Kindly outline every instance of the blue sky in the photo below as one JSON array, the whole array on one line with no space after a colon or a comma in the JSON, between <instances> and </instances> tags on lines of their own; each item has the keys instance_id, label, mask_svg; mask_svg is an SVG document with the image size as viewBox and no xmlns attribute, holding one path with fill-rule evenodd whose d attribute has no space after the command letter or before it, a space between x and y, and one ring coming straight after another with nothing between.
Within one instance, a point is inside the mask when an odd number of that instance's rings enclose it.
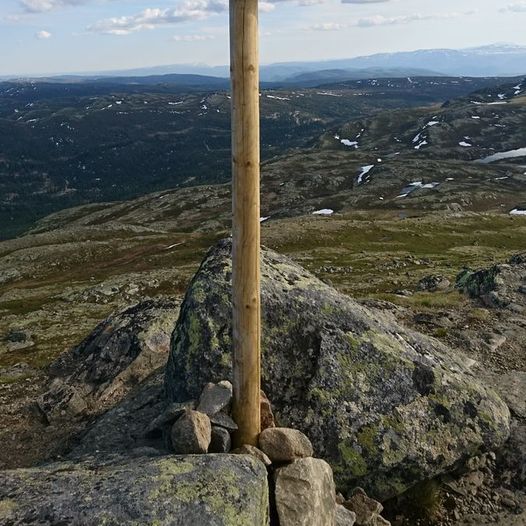
<instances>
[{"instance_id":1,"label":"blue sky","mask_svg":"<svg viewBox=\"0 0 526 526\"><path fill-rule=\"evenodd\" d=\"M168 64L196 63L223 64L228 63L228 0L0 0L0 75L96 71ZM261 58L263 63L297 60L344 58L379 52L441 47L458 48L505 42L526 45L526 0L260 0Z\"/></svg>"}]
</instances>

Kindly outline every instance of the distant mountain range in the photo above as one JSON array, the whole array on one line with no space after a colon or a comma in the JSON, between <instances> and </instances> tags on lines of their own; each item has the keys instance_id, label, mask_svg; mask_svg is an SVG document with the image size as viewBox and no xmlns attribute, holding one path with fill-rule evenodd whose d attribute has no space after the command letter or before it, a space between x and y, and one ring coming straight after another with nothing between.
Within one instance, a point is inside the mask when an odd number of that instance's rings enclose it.
<instances>
[{"instance_id":1,"label":"distant mountain range","mask_svg":"<svg viewBox=\"0 0 526 526\"><path fill-rule=\"evenodd\" d=\"M387 78L411 76L501 76L518 76L526 74L526 46L506 44L496 44L458 50L452 49L428 49L405 52L384 53L345 59L305 62L289 62L269 64L261 66L261 82L301 85L312 85L327 82L373 78ZM228 85L223 81L229 77L229 65L211 66L199 64L174 64L125 70L46 77L47 80L66 82L81 82L87 80L104 82L113 81L119 83L134 84L177 83L183 86L212 86L218 88ZM149 81L143 78L150 77Z\"/></svg>"},{"instance_id":2,"label":"distant mountain range","mask_svg":"<svg viewBox=\"0 0 526 526\"><path fill-rule=\"evenodd\" d=\"M227 90L230 85L230 79L226 77L179 73L168 73L164 74L123 76L76 75L53 76L16 80L21 82L34 81L68 85L72 89L88 84L93 88L100 86L105 88L123 86L131 87L162 86L173 87L186 90ZM430 70L411 68L365 68L363 69L333 69L302 72L280 80L268 81L262 80L260 84L263 89L303 87L313 87L329 83L378 78L433 77L440 77L445 75Z\"/></svg>"}]
</instances>

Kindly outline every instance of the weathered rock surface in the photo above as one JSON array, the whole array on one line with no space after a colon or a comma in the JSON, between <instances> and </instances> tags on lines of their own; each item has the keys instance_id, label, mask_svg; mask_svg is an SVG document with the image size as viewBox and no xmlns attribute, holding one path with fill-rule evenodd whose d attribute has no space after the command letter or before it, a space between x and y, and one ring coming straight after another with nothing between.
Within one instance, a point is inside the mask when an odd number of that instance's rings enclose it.
<instances>
[{"instance_id":1,"label":"weathered rock surface","mask_svg":"<svg viewBox=\"0 0 526 526\"><path fill-rule=\"evenodd\" d=\"M38 405L49 421L67 417L98 413L120 401L128 392L156 369L165 364L168 355L171 332L178 316L179 309L177 303L166 300L147 300L114 315L103 322L76 348L62 356L51 366L51 371L55 378L51 383L49 391L39 399Z\"/></svg>"},{"instance_id":2,"label":"weathered rock surface","mask_svg":"<svg viewBox=\"0 0 526 526\"><path fill-rule=\"evenodd\" d=\"M170 434L172 447L176 454L202 454L207 452L210 445L212 429L210 419L206 414L196 411L187 409L183 415L173 424Z\"/></svg>"},{"instance_id":3,"label":"weathered rock surface","mask_svg":"<svg viewBox=\"0 0 526 526\"><path fill-rule=\"evenodd\" d=\"M435 291L447 289L451 284L449 280L443 276L439 275L429 275L421 279L418 283L418 288L423 291L429 291L433 292Z\"/></svg>"},{"instance_id":4,"label":"weathered rock surface","mask_svg":"<svg viewBox=\"0 0 526 526\"><path fill-rule=\"evenodd\" d=\"M354 526L356 522L356 514L338 503L336 507L335 518L335 526Z\"/></svg>"},{"instance_id":5,"label":"weathered rock surface","mask_svg":"<svg viewBox=\"0 0 526 526\"><path fill-rule=\"evenodd\" d=\"M511 371L507 373L499 375L486 373L485 375L503 399L507 404L512 414L521 419L526 419L526 371Z\"/></svg>"},{"instance_id":6,"label":"weathered rock surface","mask_svg":"<svg viewBox=\"0 0 526 526\"><path fill-rule=\"evenodd\" d=\"M367 496L361 489L357 489L353 494L350 499L344 503L344 507L352 511L355 515L357 526L379 526L382 524L389 523L383 519L380 515L383 509L383 507L381 503Z\"/></svg>"},{"instance_id":7,"label":"weathered rock surface","mask_svg":"<svg viewBox=\"0 0 526 526\"><path fill-rule=\"evenodd\" d=\"M265 393L261 389L260 398L260 418L261 430L276 426L274 415L272 409L271 403Z\"/></svg>"},{"instance_id":8,"label":"weathered rock surface","mask_svg":"<svg viewBox=\"0 0 526 526\"><path fill-rule=\"evenodd\" d=\"M247 444L245 444L237 448L231 452L237 454L247 454L252 456L256 458L262 462L265 466L270 466L272 462L268 456L262 451L254 446Z\"/></svg>"},{"instance_id":9,"label":"weathered rock surface","mask_svg":"<svg viewBox=\"0 0 526 526\"><path fill-rule=\"evenodd\" d=\"M182 403L173 403L168 405L162 412L162 413L154 418L147 427L144 432L144 436L154 436L158 434L168 426L172 425L185 411L187 409L195 409L195 401L189 401Z\"/></svg>"},{"instance_id":10,"label":"weathered rock surface","mask_svg":"<svg viewBox=\"0 0 526 526\"><path fill-rule=\"evenodd\" d=\"M233 389L232 384L228 381L222 381L217 384L211 383L206 384L201 394L197 410L210 416L214 415L227 407L231 403Z\"/></svg>"},{"instance_id":11,"label":"weathered rock surface","mask_svg":"<svg viewBox=\"0 0 526 526\"><path fill-rule=\"evenodd\" d=\"M331 467L324 460L311 458L298 459L290 464L277 470L275 477L275 501L280 523L280 526L334 526L336 509L334 480Z\"/></svg>"},{"instance_id":12,"label":"weathered rock surface","mask_svg":"<svg viewBox=\"0 0 526 526\"><path fill-rule=\"evenodd\" d=\"M144 524L174 526L266 526L268 522L268 489L266 468L251 456L231 455L181 456L171 456L148 458L143 457L114 462L64 462L31 469L20 469L0 472L0 525L23 525L54 526L59 524L85 526L97 525L120 526Z\"/></svg>"},{"instance_id":13,"label":"weathered rock surface","mask_svg":"<svg viewBox=\"0 0 526 526\"><path fill-rule=\"evenodd\" d=\"M456 286L462 290L471 297L480 299L487 307L506 308L516 313L526 314L526 253L513 256L508 263L495 265L489 268L473 271L466 269L458 275Z\"/></svg>"},{"instance_id":14,"label":"weathered rock surface","mask_svg":"<svg viewBox=\"0 0 526 526\"><path fill-rule=\"evenodd\" d=\"M434 339L402 327L389 312L364 307L325 284L288 259L266 249L262 254L263 388L272 402L276 417L282 425L302 430L312 441L316 454L328 460L333 467L338 485L346 491L357 485L364 487L371 496L382 499L402 492L416 482L449 470L459 461L482 450L499 447L508 437L510 415L507 407L493 391L478 382L470 368L473 362ZM182 401L198 397L206 382L231 378L231 243L226 239L210 250L188 290L173 337L166 377L166 392L172 401Z\"/></svg>"},{"instance_id":15,"label":"weathered rock surface","mask_svg":"<svg viewBox=\"0 0 526 526\"><path fill-rule=\"evenodd\" d=\"M274 427L265 429L259 436L259 448L274 462L289 462L299 458L310 457L313 455L313 448L311 442L304 433L295 429Z\"/></svg>"},{"instance_id":16,"label":"weathered rock surface","mask_svg":"<svg viewBox=\"0 0 526 526\"><path fill-rule=\"evenodd\" d=\"M230 431L234 431L238 429L237 425L234 421L228 414L221 412L214 414L210 418L212 424L222 427Z\"/></svg>"},{"instance_id":17,"label":"weathered rock surface","mask_svg":"<svg viewBox=\"0 0 526 526\"><path fill-rule=\"evenodd\" d=\"M164 368L160 368L143 382L114 407L96 419L91 423L86 431L76 442L74 446L68 454L66 458L75 459L95 456L100 457L108 457L116 455L128 456L131 451L146 447L153 447L167 453L169 444L165 444L159 437L152 437L144 433L148 426L163 410L165 403L163 384Z\"/></svg>"},{"instance_id":18,"label":"weathered rock surface","mask_svg":"<svg viewBox=\"0 0 526 526\"><path fill-rule=\"evenodd\" d=\"M211 441L208 450L209 453L226 453L230 451L232 444L230 434L225 428L220 427L216 426L212 426L211 437Z\"/></svg>"}]
</instances>

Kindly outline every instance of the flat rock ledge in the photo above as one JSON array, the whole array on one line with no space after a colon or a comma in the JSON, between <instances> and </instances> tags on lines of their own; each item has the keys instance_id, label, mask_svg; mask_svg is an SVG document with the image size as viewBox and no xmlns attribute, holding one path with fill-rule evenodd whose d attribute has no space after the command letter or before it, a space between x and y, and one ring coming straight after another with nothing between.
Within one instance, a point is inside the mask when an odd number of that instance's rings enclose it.
<instances>
[{"instance_id":1,"label":"flat rock ledge","mask_svg":"<svg viewBox=\"0 0 526 526\"><path fill-rule=\"evenodd\" d=\"M217 455L144 457L113 461L94 461L56 463L36 468L0 471L0 524L50 526L59 524L121 526L145 524L179 526L264 526L268 524L269 506L267 471L261 462L248 455L224 455Z\"/></svg>"}]
</instances>

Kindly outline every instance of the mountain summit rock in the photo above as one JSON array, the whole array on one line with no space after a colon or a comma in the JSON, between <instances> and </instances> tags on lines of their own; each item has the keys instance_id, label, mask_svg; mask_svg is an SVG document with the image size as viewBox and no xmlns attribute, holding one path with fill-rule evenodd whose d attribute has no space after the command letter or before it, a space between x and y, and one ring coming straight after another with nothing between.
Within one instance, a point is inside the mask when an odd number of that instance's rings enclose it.
<instances>
[{"instance_id":1,"label":"mountain summit rock","mask_svg":"<svg viewBox=\"0 0 526 526\"><path fill-rule=\"evenodd\" d=\"M263 387L272 403L278 425L300 429L309 437L317 454L332 464L337 486L345 492L358 485L380 500L399 494L414 484L449 470L462 461L483 451L499 447L509 436L509 410L502 400L491 390L478 382L471 370L473 361L443 345L439 341L403 327L387 312L365 307L327 285L286 257L265 248L262 254ZM173 336L165 380L166 395L172 401L196 399L205 383L231 377L231 240L223 240L210 250L188 289Z\"/></svg>"}]
</instances>

